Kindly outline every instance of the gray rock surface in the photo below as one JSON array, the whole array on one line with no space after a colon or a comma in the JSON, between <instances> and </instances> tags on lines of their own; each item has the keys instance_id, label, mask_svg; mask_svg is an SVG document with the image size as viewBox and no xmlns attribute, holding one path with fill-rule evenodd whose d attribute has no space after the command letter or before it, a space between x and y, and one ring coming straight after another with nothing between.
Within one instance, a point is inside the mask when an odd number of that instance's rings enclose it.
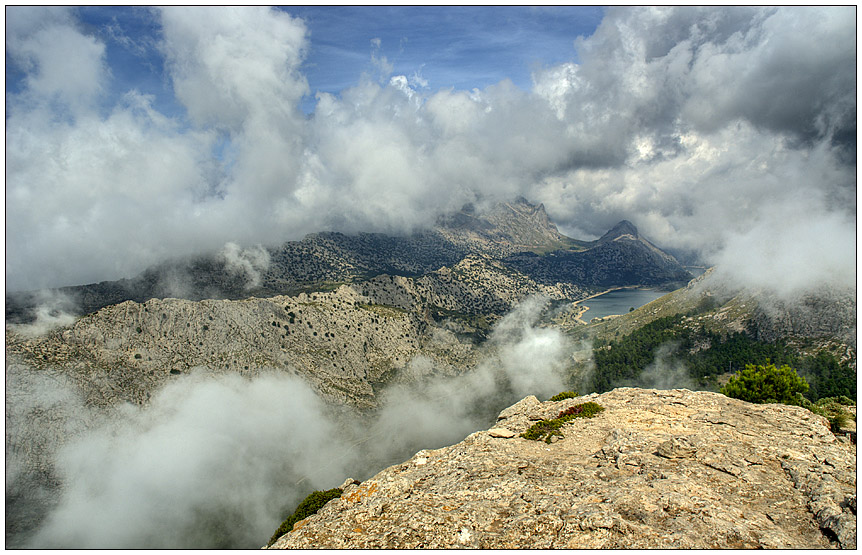
<instances>
[{"instance_id":1,"label":"gray rock surface","mask_svg":"<svg viewBox=\"0 0 862 555\"><path fill-rule=\"evenodd\" d=\"M856 446L837 441L822 418L796 406L750 404L713 393L678 390L663 391L622 388L603 394L543 403L531 396L503 411L494 427L521 433L536 420L555 417L562 409L591 400L607 409L591 419L576 419L562 428L565 437L552 444L478 431L454 446L420 452L406 462L388 468L360 484L345 482L345 493L276 541L273 548L578 548L856 548Z\"/></svg>"},{"instance_id":2,"label":"gray rock surface","mask_svg":"<svg viewBox=\"0 0 862 555\"><path fill-rule=\"evenodd\" d=\"M32 337L23 332L27 326L6 325L7 365L22 364L38 369L52 369L70 377L84 394L89 405L108 406L123 400L144 405L157 388L178 375L196 370L208 373L238 373L249 376L272 369L299 375L327 400L360 408L376 407L379 390L388 383L422 378L408 362L420 353L440 371L453 375L476 365L477 347L496 319L530 294L541 294L557 301L586 294L573 286L543 286L491 259L477 255L466 258L452 268L444 268L418 278L383 275L359 283L342 285L332 291L239 300L215 300L151 299L143 303L129 301L101 309L47 335Z\"/></svg>"}]
</instances>

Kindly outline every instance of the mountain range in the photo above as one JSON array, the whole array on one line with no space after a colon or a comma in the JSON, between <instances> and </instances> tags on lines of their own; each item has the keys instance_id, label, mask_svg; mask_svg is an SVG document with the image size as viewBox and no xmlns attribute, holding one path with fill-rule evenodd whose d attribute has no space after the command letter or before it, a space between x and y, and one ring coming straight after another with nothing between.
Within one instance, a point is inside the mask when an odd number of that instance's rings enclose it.
<instances>
[{"instance_id":1,"label":"mountain range","mask_svg":"<svg viewBox=\"0 0 862 555\"><path fill-rule=\"evenodd\" d=\"M380 275L419 276L456 264L467 256L478 255L499 261L506 267L545 285L570 284L581 287L604 287L634 285L682 285L692 277L671 255L660 250L638 234L637 229L627 221L622 221L597 241L578 241L562 235L548 217L542 205L532 205L522 198L510 203L499 203L481 213L471 206L440 220L435 228L401 236L372 233L345 234L333 232L312 233L300 241L290 241L277 246L241 249L233 244L220 252L165 262L146 270L136 277L85 285L62 287L54 292L75 305L79 313L85 314L125 301L143 302L152 298L213 299L235 299L288 295L327 288ZM13 323L31 322L41 301L40 292L6 292L6 321Z\"/></svg>"},{"instance_id":2,"label":"mountain range","mask_svg":"<svg viewBox=\"0 0 862 555\"><path fill-rule=\"evenodd\" d=\"M673 317L674 326L665 338L674 345L690 330L695 338L689 354L705 351L740 333L759 343L788 343L798 353L834 355L843 388L855 368L855 294L821 294L790 302L759 292L738 290L716 281L711 270L696 280L671 256L642 236L631 222L623 220L595 241L574 240L560 233L541 206L520 199L483 209L469 206L440 220L434 228L407 235L319 233L275 246L241 247L230 244L218 252L160 264L128 279L61 288L52 292L6 292L7 461L13 460L14 478L7 487L7 546L32 533L53 506L48 499L64 487L55 459L60 447L77 440L85 424L67 401L72 397L99 420L124 422L133 407L143 415L172 395L186 395L201 384L250 383L273 378L293 380L283 402L289 405L299 387L324 403L327 409L299 417L294 426L313 428L332 411L362 424L394 414L398 424L375 435L404 435L397 450L372 449L374 465L353 476L366 480L380 470L384 456L400 460L419 448L435 448L458 441L528 392L566 386L600 394L622 383L613 376L595 376L596 349L616 348L650 325ZM612 288L651 285L674 291L626 314L582 322L579 301ZM236 532L230 540L199 540L198 525L223 531L230 518L209 507L192 507L208 517L189 517L190 528L180 528L184 547L248 547L273 526L274 515L257 528ZM772 512L786 523L774 541L760 542L747 527L741 546L830 545L810 529L794 545L792 526L820 521ZM263 487L285 507L297 505L300 488L284 486L280 474L277 485ZM70 389L29 398L29 383L67 384ZM710 453L713 468L731 464L732 452ZM392 408L392 395L410 398L406 415ZM483 545L475 531L463 534L458 546ZM622 408L602 429L611 433L626 416ZM666 487L668 496L685 495L688 481ZM687 378L677 369L663 377L670 387ZM722 367L705 376L713 390L725 371ZM691 409L715 398L694 396L685 399ZM413 418L424 410L434 413L429 423ZM559 466L562 460L550 457L535 464ZM628 394L600 398L625 404ZM812 496L805 492L793 501L801 507ZM306 478L287 461L288 474ZM400 426L407 419L425 433ZM839 527L843 545L851 525ZM670 472L662 458L655 472ZM64 301L47 309L45 298ZM289 456L302 459L307 453L293 450ZM627 507L612 509L625 519ZM482 526L503 526L493 518ZM284 425L266 419L268 428ZM781 462L770 459L770 472ZM288 541L307 541L291 534ZM671 418L667 426L683 425Z\"/></svg>"}]
</instances>

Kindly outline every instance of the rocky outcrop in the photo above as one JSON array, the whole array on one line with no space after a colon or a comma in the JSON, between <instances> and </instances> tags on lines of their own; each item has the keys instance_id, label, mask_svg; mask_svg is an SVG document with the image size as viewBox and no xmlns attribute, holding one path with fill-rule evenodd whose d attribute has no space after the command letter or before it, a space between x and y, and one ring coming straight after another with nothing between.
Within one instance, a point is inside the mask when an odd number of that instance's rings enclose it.
<instances>
[{"instance_id":1,"label":"rocky outcrop","mask_svg":"<svg viewBox=\"0 0 862 555\"><path fill-rule=\"evenodd\" d=\"M275 542L273 548L573 548L856 548L856 447L830 433L826 420L796 406L750 404L713 393L678 390L664 391L623 388L599 395L542 403L532 396L503 411L491 430L476 432L457 445L419 452L409 460L386 469L362 483L344 482L344 493ZM534 421L555 417L561 410L590 400L606 408L593 418L572 420L562 428L563 438L549 444L519 437Z\"/></svg>"}]
</instances>

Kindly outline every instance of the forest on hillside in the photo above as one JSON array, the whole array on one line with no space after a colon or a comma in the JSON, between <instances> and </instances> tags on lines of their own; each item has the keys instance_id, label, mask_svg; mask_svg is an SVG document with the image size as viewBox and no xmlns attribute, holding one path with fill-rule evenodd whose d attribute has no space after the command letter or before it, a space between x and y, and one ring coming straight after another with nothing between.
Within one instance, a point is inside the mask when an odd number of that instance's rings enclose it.
<instances>
[{"instance_id":1,"label":"forest on hillside","mask_svg":"<svg viewBox=\"0 0 862 555\"><path fill-rule=\"evenodd\" d=\"M736 332L723 335L708 330L701 326L692 327L683 325L684 315L679 314L658 319L618 339L597 340L592 347L595 369L587 389L601 393L622 385L643 385L642 374L647 367L657 362L659 349L666 345L671 349L670 358L673 362L684 367L691 382L704 389L717 391L720 385L719 378L739 371L749 364L761 365L766 364L787 365L795 369L810 385L805 397L812 401L827 397L844 396L856 400L856 372L849 360L842 360L835 354L822 350L814 354L806 354L784 340L769 342L753 338L750 333Z\"/></svg>"}]
</instances>

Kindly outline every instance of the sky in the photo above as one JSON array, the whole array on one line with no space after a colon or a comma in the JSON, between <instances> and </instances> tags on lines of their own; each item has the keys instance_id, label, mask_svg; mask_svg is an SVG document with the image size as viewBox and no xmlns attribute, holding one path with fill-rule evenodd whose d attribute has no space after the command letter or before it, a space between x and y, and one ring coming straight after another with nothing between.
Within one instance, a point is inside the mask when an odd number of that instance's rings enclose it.
<instances>
[{"instance_id":1,"label":"sky","mask_svg":"<svg viewBox=\"0 0 862 555\"><path fill-rule=\"evenodd\" d=\"M594 238L625 218L659 246L694 253L742 284L775 287L791 294L822 284L856 288L856 7L334 7L6 7L6 286L13 290L80 284L133 276L159 260L240 245L276 244L322 230L406 233L433 224L437 216L472 202L491 202L523 196L543 206L564 233L582 239Z\"/></svg>"}]
</instances>

